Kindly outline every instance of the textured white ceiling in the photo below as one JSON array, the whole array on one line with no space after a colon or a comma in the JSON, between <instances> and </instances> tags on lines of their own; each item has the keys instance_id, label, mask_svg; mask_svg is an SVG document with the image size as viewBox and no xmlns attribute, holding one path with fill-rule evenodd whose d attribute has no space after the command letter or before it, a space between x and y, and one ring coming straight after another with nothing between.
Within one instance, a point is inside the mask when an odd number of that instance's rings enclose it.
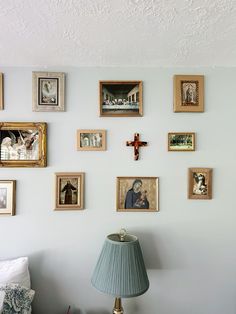
<instances>
[{"instance_id":1,"label":"textured white ceiling","mask_svg":"<svg viewBox=\"0 0 236 314\"><path fill-rule=\"evenodd\" d=\"M0 0L0 66L147 66L236 66L236 0Z\"/></svg>"}]
</instances>

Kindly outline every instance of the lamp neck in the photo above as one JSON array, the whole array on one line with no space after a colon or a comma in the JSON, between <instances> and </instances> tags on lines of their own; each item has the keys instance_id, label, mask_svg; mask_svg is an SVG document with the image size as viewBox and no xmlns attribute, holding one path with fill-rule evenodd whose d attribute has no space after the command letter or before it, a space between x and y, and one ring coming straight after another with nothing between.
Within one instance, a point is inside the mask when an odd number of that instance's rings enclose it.
<instances>
[{"instance_id":1,"label":"lamp neck","mask_svg":"<svg viewBox=\"0 0 236 314\"><path fill-rule=\"evenodd\" d=\"M116 297L114 306L113 310L113 314L122 314L124 313L123 310L121 299L122 298L117 298Z\"/></svg>"}]
</instances>

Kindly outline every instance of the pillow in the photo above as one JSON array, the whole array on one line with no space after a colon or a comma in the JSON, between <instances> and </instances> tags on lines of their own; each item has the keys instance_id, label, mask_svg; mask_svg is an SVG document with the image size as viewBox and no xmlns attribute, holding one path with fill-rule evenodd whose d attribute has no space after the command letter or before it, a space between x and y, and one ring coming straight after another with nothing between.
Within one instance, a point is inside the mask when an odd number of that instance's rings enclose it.
<instances>
[{"instance_id":1,"label":"pillow","mask_svg":"<svg viewBox=\"0 0 236 314\"><path fill-rule=\"evenodd\" d=\"M1 314L27 314L31 312L31 304L33 300L35 292L35 291L32 290L24 287L18 284L7 284L7 285L0 287L0 293L2 290L5 294L5 296L3 302L2 310Z\"/></svg>"},{"instance_id":2,"label":"pillow","mask_svg":"<svg viewBox=\"0 0 236 314\"><path fill-rule=\"evenodd\" d=\"M0 285L11 283L16 283L27 288L30 288L30 277L28 267L28 258L26 257L20 257L20 258L9 260L0 260Z\"/></svg>"}]
</instances>

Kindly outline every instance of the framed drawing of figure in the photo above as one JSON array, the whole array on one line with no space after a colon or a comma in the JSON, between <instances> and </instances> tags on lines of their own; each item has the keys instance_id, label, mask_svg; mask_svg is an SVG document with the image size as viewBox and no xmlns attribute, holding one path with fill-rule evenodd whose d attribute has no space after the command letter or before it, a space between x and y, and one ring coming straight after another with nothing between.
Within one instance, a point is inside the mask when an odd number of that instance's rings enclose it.
<instances>
[{"instance_id":1,"label":"framed drawing of figure","mask_svg":"<svg viewBox=\"0 0 236 314\"><path fill-rule=\"evenodd\" d=\"M157 177L117 177L117 197L116 207L117 211L124 212L155 212L159 210L159 196L158 198L159 181Z\"/></svg>"},{"instance_id":2,"label":"framed drawing of figure","mask_svg":"<svg viewBox=\"0 0 236 314\"><path fill-rule=\"evenodd\" d=\"M204 112L204 75L174 75L174 112Z\"/></svg>"},{"instance_id":3,"label":"framed drawing of figure","mask_svg":"<svg viewBox=\"0 0 236 314\"><path fill-rule=\"evenodd\" d=\"M64 105L64 101L65 79L65 74L61 72L32 72L32 93L33 107L33 111L41 111L45 112L56 111L65 111Z\"/></svg>"},{"instance_id":4,"label":"framed drawing of figure","mask_svg":"<svg viewBox=\"0 0 236 314\"><path fill-rule=\"evenodd\" d=\"M57 173L55 174L56 178L56 182L55 205L55 210L80 210L84 208L84 173L80 172L70 173L72 172L67 172L65 173Z\"/></svg>"},{"instance_id":5,"label":"framed drawing of figure","mask_svg":"<svg viewBox=\"0 0 236 314\"><path fill-rule=\"evenodd\" d=\"M191 199L212 199L212 168L189 168L188 173L188 198Z\"/></svg>"},{"instance_id":6,"label":"framed drawing of figure","mask_svg":"<svg viewBox=\"0 0 236 314\"><path fill-rule=\"evenodd\" d=\"M11 216L15 215L16 195L16 181L14 180L0 180L0 215L11 215Z\"/></svg>"}]
</instances>

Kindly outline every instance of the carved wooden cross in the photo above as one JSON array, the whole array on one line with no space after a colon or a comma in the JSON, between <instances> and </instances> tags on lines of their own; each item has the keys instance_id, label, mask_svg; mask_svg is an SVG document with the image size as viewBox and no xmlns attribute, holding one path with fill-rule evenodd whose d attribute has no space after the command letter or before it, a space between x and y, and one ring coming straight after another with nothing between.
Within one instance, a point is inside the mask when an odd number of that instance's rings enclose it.
<instances>
[{"instance_id":1,"label":"carved wooden cross","mask_svg":"<svg viewBox=\"0 0 236 314\"><path fill-rule=\"evenodd\" d=\"M134 148L134 160L138 160L139 158L139 147L147 146L147 142L145 142L139 141L139 133L135 133L134 136L134 141L128 141L126 142L126 146L133 146Z\"/></svg>"}]
</instances>

